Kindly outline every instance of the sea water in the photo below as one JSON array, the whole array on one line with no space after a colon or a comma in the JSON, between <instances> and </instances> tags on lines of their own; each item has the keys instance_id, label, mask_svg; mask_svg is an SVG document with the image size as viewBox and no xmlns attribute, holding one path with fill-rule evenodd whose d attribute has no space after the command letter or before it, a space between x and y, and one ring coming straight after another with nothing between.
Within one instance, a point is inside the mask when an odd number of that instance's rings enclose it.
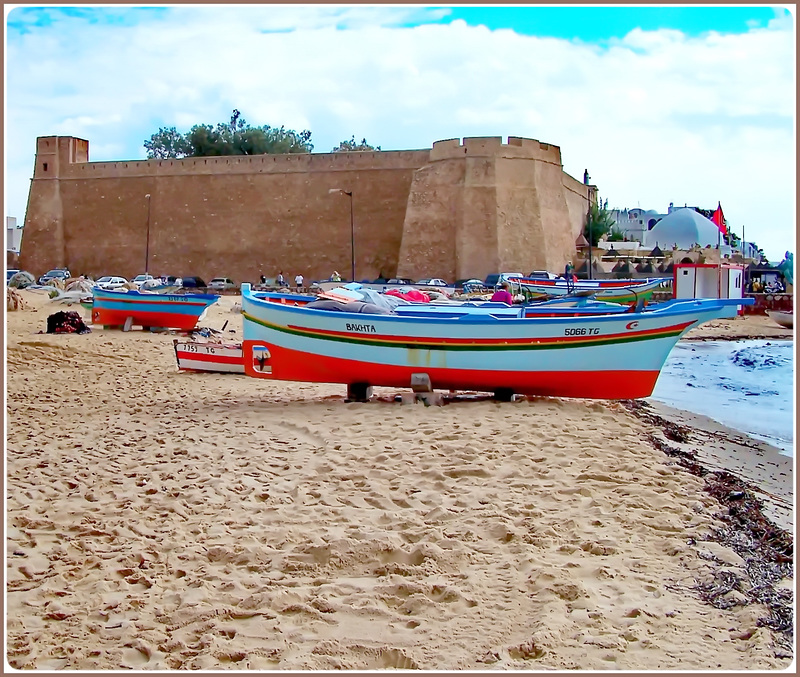
<instances>
[{"instance_id":1,"label":"sea water","mask_svg":"<svg viewBox=\"0 0 800 677\"><path fill-rule=\"evenodd\" d=\"M675 408L706 416L728 427L770 443L787 455L793 455L794 421L794 374L793 341L759 340L740 341L681 341L672 350L662 370L651 398Z\"/></svg>"}]
</instances>

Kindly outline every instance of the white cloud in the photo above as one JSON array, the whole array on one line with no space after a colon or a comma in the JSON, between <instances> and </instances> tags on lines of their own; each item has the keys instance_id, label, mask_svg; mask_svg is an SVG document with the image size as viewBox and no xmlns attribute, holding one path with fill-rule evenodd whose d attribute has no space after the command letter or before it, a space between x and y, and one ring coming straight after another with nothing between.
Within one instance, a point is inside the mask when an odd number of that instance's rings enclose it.
<instances>
[{"instance_id":1,"label":"white cloud","mask_svg":"<svg viewBox=\"0 0 800 677\"><path fill-rule=\"evenodd\" d=\"M446 25L398 26L424 8L396 7L255 6L222 8L197 6L143 15L138 24L88 24L81 18L58 18L50 28L33 28L8 42L6 54L6 214L23 219L37 135L70 134L89 139L91 160L144 158L142 142L163 125L185 131L193 124L225 122L236 107L249 123L311 130L316 151L326 152L353 134L387 150L426 148L438 139L480 135L525 136L561 146L565 170L580 180L586 167L611 207L640 206L665 211L669 201L713 208L718 200L737 233L743 226L773 260L794 247L795 163L795 53L793 24L776 20L773 29L754 29L743 35L709 33L695 38L673 30L634 31L606 47L467 26L462 20Z\"/></svg>"}]
</instances>

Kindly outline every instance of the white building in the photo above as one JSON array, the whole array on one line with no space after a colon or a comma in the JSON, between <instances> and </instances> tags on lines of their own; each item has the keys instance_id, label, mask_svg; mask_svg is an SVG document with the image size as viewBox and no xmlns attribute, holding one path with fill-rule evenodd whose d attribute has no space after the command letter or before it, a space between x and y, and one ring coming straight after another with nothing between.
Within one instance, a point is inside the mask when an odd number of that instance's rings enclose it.
<instances>
[{"instance_id":1,"label":"white building","mask_svg":"<svg viewBox=\"0 0 800 677\"><path fill-rule=\"evenodd\" d=\"M627 239L642 242L647 231L655 226L657 222L665 216L653 210L644 210L640 208L626 209L620 210L609 210L616 223L615 228L621 232Z\"/></svg>"},{"instance_id":2,"label":"white building","mask_svg":"<svg viewBox=\"0 0 800 677\"><path fill-rule=\"evenodd\" d=\"M676 248L682 250L688 250L696 246L703 248L708 246L715 247L719 244L722 256L732 254L732 250L724 241L716 224L696 211L693 207L675 208L645 233L643 244L650 248L657 246L663 250Z\"/></svg>"},{"instance_id":3,"label":"white building","mask_svg":"<svg viewBox=\"0 0 800 677\"><path fill-rule=\"evenodd\" d=\"M23 226L18 226L16 217L6 217L6 250L13 252L18 254L20 252L21 242L23 231Z\"/></svg>"},{"instance_id":4,"label":"white building","mask_svg":"<svg viewBox=\"0 0 800 677\"><path fill-rule=\"evenodd\" d=\"M651 249L657 245L663 250L676 246L680 249L690 249L693 244L698 244L702 247L717 246L718 230L717 226L698 212L694 206L675 207L671 201L666 214L655 211L638 208L608 210L616 222L614 228L620 231L628 240L641 243L643 249ZM757 250L755 245L749 242L745 242L736 250L741 252L745 258L757 258ZM722 237L720 243L723 255L733 253ZM618 250L627 248L621 243L613 242L614 247ZM668 219L667 226L661 224Z\"/></svg>"}]
</instances>

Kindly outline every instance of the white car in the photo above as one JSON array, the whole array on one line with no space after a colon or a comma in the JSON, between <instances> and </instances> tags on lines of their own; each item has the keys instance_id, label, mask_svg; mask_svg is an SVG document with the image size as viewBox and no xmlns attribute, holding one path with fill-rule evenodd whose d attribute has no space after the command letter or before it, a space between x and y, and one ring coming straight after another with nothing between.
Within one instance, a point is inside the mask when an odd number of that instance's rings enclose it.
<instances>
[{"instance_id":1,"label":"white car","mask_svg":"<svg viewBox=\"0 0 800 677\"><path fill-rule=\"evenodd\" d=\"M131 283L138 288L142 286L146 281L149 286L152 286L152 282L155 282L155 278L149 274L141 274L134 277L131 281Z\"/></svg>"},{"instance_id":2,"label":"white car","mask_svg":"<svg viewBox=\"0 0 800 677\"><path fill-rule=\"evenodd\" d=\"M96 286L102 289L111 290L125 288L128 282L125 278L117 276L104 276L95 281Z\"/></svg>"},{"instance_id":3,"label":"white car","mask_svg":"<svg viewBox=\"0 0 800 677\"><path fill-rule=\"evenodd\" d=\"M417 282L416 285L433 286L445 287L449 285L442 279L438 278L426 278Z\"/></svg>"},{"instance_id":4,"label":"white car","mask_svg":"<svg viewBox=\"0 0 800 677\"><path fill-rule=\"evenodd\" d=\"M208 289L221 290L228 290L236 288L236 284L229 278L218 277L210 280L208 285Z\"/></svg>"}]
</instances>

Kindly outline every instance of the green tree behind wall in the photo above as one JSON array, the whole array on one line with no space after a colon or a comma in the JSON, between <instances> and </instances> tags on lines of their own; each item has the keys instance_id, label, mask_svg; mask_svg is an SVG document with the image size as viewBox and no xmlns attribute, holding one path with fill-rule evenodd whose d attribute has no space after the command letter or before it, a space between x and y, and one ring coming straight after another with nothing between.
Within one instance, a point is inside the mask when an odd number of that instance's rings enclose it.
<instances>
[{"instance_id":1,"label":"green tree behind wall","mask_svg":"<svg viewBox=\"0 0 800 677\"><path fill-rule=\"evenodd\" d=\"M250 127L238 110L234 110L229 123L219 123L215 126L207 124L194 125L187 134L181 134L174 127L162 128L143 143L149 159L242 155L308 153L312 151L311 132L307 130L301 132L268 126Z\"/></svg>"},{"instance_id":2,"label":"green tree behind wall","mask_svg":"<svg viewBox=\"0 0 800 677\"><path fill-rule=\"evenodd\" d=\"M360 142L356 142L353 135L349 141L345 140L341 142L337 147L333 148L331 152L371 151L381 151L381 146L375 147L369 144L364 137Z\"/></svg>"}]
</instances>

